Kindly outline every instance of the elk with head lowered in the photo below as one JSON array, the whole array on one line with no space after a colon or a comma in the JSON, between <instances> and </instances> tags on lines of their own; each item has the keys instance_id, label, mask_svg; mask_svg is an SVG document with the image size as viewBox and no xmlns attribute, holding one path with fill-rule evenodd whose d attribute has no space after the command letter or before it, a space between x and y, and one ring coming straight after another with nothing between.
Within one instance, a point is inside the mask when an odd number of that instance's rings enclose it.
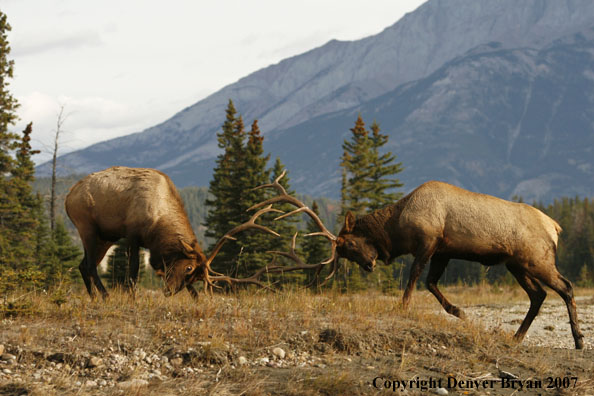
<instances>
[{"instance_id":1,"label":"elk with head lowered","mask_svg":"<svg viewBox=\"0 0 594 396\"><path fill-rule=\"evenodd\" d=\"M372 272L378 259L387 263L404 254L412 254L414 258L409 279L403 297L403 306L407 307L416 284L426 264L430 263L426 286L447 312L460 318L466 317L462 310L449 302L438 289L437 284L450 259L459 259L475 261L487 266L501 264L505 265L529 296L530 306L526 316L515 335L517 342L522 340L539 310L546 296L544 286L548 286L560 295L567 307L572 333L577 350L583 348L583 336L579 329L572 284L557 271L555 260L558 238L561 228L554 220L530 205L506 201L492 196L471 192L443 182L431 181L422 185L397 202L358 218L349 212L337 238L326 230L322 233L332 241L332 259L314 266L320 271L323 264L333 263L331 272L326 279L332 277L337 268L337 258L342 257L357 263L366 271ZM299 208L292 213L307 211L302 204L282 190L277 181L269 186L277 189L281 194L254 207L288 201ZM293 251L284 255L301 263Z\"/></svg>"},{"instance_id":2,"label":"elk with head lowered","mask_svg":"<svg viewBox=\"0 0 594 396\"><path fill-rule=\"evenodd\" d=\"M197 280L202 280L211 287L214 281L261 284L256 276L244 279L231 278L212 271L209 266L223 243L237 233L250 228L257 229L278 236L274 231L254 223L261 214L275 210L269 207L258 211L249 221L234 228L222 237L208 259L201 249L185 212L182 200L170 178L162 172L153 169L118 167L113 167L87 176L72 187L65 200L66 212L79 232L84 248L84 256L79 268L88 292L93 297L96 288L105 298L108 294L99 278L97 267L109 248L121 238L126 238L130 248L130 279L133 287L138 276L139 264L139 247L150 249L150 264L166 282L165 295L175 294L185 287L195 298L197 294L191 284Z\"/></svg>"}]
</instances>

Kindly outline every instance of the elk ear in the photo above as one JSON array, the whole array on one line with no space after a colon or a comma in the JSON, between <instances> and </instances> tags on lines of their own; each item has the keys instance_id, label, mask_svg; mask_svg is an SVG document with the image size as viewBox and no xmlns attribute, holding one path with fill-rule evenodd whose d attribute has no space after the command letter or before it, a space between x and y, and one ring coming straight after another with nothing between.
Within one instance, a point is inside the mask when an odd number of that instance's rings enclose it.
<instances>
[{"instance_id":1,"label":"elk ear","mask_svg":"<svg viewBox=\"0 0 594 396\"><path fill-rule=\"evenodd\" d=\"M184 253L189 256L192 255L192 256L195 255L195 252L192 246L185 242L184 240L180 239L180 243L181 243L183 250L184 248Z\"/></svg>"},{"instance_id":2,"label":"elk ear","mask_svg":"<svg viewBox=\"0 0 594 396\"><path fill-rule=\"evenodd\" d=\"M355 223L355 218L354 214L350 211L348 211L345 218L345 223L344 228L345 226L345 231L349 233L353 231Z\"/></svg>"}]
</instances>

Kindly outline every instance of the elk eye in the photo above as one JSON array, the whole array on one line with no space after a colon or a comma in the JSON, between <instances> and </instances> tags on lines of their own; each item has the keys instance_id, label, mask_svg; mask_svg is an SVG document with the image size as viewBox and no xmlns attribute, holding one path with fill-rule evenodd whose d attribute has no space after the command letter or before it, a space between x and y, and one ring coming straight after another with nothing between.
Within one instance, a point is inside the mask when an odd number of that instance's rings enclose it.
<instances>
[{"instance_id":1,"label":"elk eye","mask_svg":"<svg viewBox=\"0 0 594 396\"><path fill-rule=\"evenodd\" d=\"M187 266L186 268L186 272L191 272L193 269L193 267L191 266Z\"/></svg>"},{"instance_id":2,"label":"elk eye","mask_svg":"<svg viewBox=\"0 0 594 396\"><path fill-rule=\"evenodd\" d=\"M356 247L356 243L354 241L350 240L348 241L347 242L347 246L350 248L354 248Z\"/></svg>"}]
</instances>

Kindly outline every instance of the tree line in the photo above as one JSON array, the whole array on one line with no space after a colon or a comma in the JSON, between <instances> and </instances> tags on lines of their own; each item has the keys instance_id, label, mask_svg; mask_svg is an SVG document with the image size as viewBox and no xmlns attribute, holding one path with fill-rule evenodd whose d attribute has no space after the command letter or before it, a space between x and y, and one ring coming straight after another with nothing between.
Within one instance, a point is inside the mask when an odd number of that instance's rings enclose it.
<instances>
[{"instance_id":1,"label":"tree line","mask_svg":"<svg viewBox=\"0 0 594 396\"><path fill-rule=\"evenodd\" d=\"M13 76L14 62L8 58L10 51L7 35L10 28L5 15L0 12L0 294L15 289L62 287L81 280L77 268L83 253L72 239L60 210L51 222L45 198L31 186L35 179L33 157L38 152L31 148L32 123L20 133L10 131L17 120L16 111L19 105L8 89L10 80ZM189 217L199 239L206 251L231 228L248 220L252 213L247 211L251 206L270 197L273 192L266 189L253 190L255 186L272 182L287 169L278 157L273 160L263 149L263 137L257 120L253 120L248 129L233 102L229 100L217 139L221 153L217 158L209 188L191 187L180 190ZM340 161L342 179L339 203L299 196L316 212L321 214L326 225L337 234L347 211L362 215L398 200L402 195L402 186L398 175L404 168L395 155L383 149L388 141L375 120L368 129L360 114L342 145L343 151ZM557 254L559 270L573 281L584 286L594 286L594 210L591 200L576 198L560 198L549 205L533 204L560 223L563 229ZM305 216L275 220L273 212L262 217L258 222L277 231L282 236L277 238L257 232L246 232L224 246L213 264L213 270L237 277L247 276L266 265L284 260L266 252L289 250L292 236L297 232L301 235L318 231L316 224ZM401 280L406 277L411 260L404 258L388 265L379 266L373 274L362 272L356 264L344 262L332 283L333 287L349 291L373 288L388 291L402 287ZM442 283L506 282L511 279L503 266L487 268L453 260L442 279ZM330 244L322 237L300 237L296 252L306 263L319 263L330 255ZM125 285L127 273L127 247L122 242L108 260L108 271L103 276L111 287ZM313 273L296 272L276 275L270 279L284 286L310 283ZM158 283L152 271L145 271L141 284L157 287ZM71 177L51 182L64 189L79 179ZM290 171L279 181L290 194L295 194L290 185ZM281 204L278 208L286 212L294 208Z\"/></svg>"}]
</instances>

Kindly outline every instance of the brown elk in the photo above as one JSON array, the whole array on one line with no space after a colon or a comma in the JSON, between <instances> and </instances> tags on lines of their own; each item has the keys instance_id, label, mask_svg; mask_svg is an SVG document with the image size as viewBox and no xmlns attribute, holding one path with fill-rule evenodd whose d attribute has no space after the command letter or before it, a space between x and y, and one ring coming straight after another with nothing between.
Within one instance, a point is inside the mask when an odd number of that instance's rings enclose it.
<instances>
[{"instance_id":1,"label":"brown elk","mask_svg":"<svg viewBox=\"0 0 594 396\"><path fill-rule=\"evenodd\" d=\"M185 288L194 296L198 296L191 284L199 279L212 286L214 281L262 284L258 280L259 274L243 280L227 277L210 270L210 264L226 240L233 239L233 235L249 228L257 229L278 236L275 232L254 223L261 214L275 210L269 207L259 211L247 222L236 227L220 239L211 255L207 258L201 250L184 209L183 203L174 185L167 175L154 169L114 167L88 175L72 187L65 201L66 212L78 230L84 247L84 256L79 268L89 295L94 296L94 287L106 298L107 293L97 273L97 266L111 246L121 238L126 238L130 247L130 276L132 289L138 276L139 264L139 247L150 249L150 264L166 282L165 295L171 295Z\"/></svg>"},{"instance_id":2,"label":"brown elk","mask_svg":"<svg viewBox=\"0 0 594 396\"><path fill-rule=\"evenodd\" d=\"M414 258L409 279L403 297L403 306L407 307L418 279L426 264L430 262L426 285L447 312L460 318L465 318L463 311L449 302L437 288L437 283L451 258L475 261L488 266L504 263L528 295L530 300L530 309L515 335L517 342L522 340L546 297L545 284L560 295L566 304L576 348L583 349L583 336L579 329L572 284L557 271L555 257L560 227L556 222L532 206L506 201L492 196L471 192L443 182L431 181L422 185L396 203L356 219L352 213L347 213L343 227L338 236L334 237L324 227L322 233L332 241L333 249L332 258L323 263L310 266L320 270L323 264L333 262L332 271L326 280L336 272L338 256L358 263L365 271L373 271L378 259L386 263L404 254L412 254ZM279 191L280 195L255 206L255 208L279 202L288 202L299 207L295 212L305 211L303 204L287 194L278 183L278 178L272 186ZM284 255L304 265L293 252Z\"/></svg>"}]
</instances>

